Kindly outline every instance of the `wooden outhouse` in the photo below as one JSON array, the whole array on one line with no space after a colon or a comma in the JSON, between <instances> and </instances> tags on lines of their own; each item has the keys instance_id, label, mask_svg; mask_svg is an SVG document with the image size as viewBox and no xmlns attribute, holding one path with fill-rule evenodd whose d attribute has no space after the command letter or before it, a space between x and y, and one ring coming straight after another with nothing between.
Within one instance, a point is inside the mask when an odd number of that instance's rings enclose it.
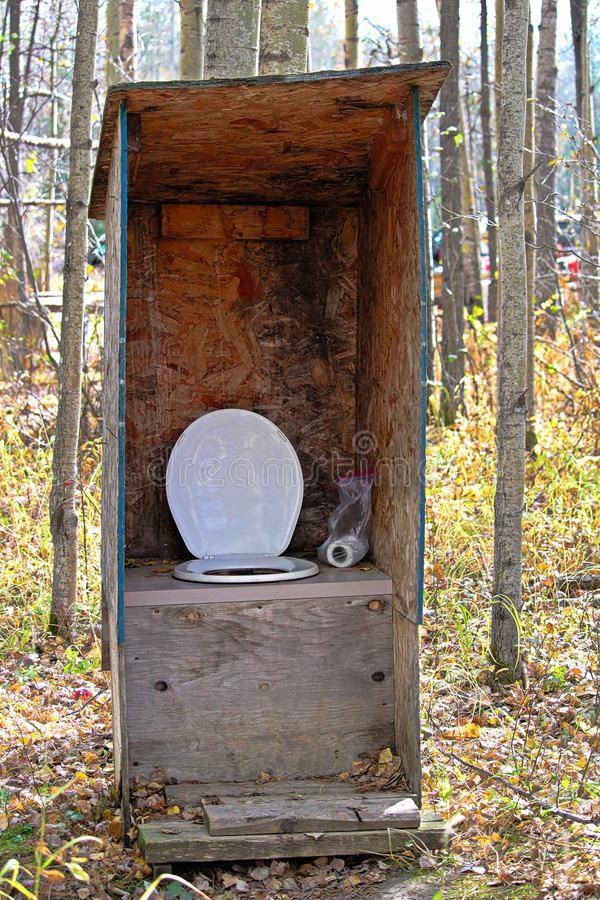
<instances>
[{"instance_id":1,"label":"wooden outhouse","mask_svg":"<svg viewBox=\"0 0 600 900\"><path fill-rule=\"evenodd\" d=\"M423 591L426 283L420 127L450 67L437 62L360 70L228 81L119 84L108 92L92 193L91 214L106 221L106 263L102 549L104 618L112 675L115 769L127 825L130 781L138 775L165 783L168 803L204 808L204 821L150 819L138 829L146 857L153 864L198 860L382 852L416 839L435 848L445 840L443 822L419 812L421 787L418 681L418 633ZM296 582L224 586L176 581L168 567L187 553L168 510L164 478L169 452L184 429L204 412L230 407L254 410L274 422L295 446L307 484L291 551L314 555L336 502L335 477L360 463L374 469L370 553L366 563L346 570L321 565L320 575ZM339 779L357 760L383 751L401 761L390 791L360 792L353 778Z\"/></svg>"}]
</instances>

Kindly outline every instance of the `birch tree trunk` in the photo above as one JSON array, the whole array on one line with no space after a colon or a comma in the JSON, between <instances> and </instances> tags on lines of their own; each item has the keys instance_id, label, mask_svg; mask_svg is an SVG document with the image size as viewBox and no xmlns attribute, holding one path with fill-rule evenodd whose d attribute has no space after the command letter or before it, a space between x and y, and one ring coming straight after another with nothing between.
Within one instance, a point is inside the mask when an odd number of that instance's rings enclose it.
<instances>
[{"instance_id":1,"label":"birch tree trunk","mask_svg":"<svg viewBox=\"0 0 600 900\"><path fill-rule=\"evenodd\" d=\"M535 340L535 280L536 258L535 235L536 230L534 177L528 177L525 183L525 196L524 219L527 271L527 384L526 407L527 414L526 433L526 450L532 450L536 443L535 420L534 348ZM535 162L534 103L533 72L533 26L531 20L531 11L529 7L526 68L526 82L527 100L525 126L524 163L525 175L533 171Z\"/></svg>"},{"instance_id":2,"label":"birch tree trunk","mask_svg":"<svg viewBox=\"0 0 600 900\"><path fill-rule=\"evenodd\" d=\"M305 72L307 68L307 52L309 5L308 0L262 0L260 35L259 70L261 74L284 74Z\"/></svg>"},{"instance_id":3,"label":"birch tree trunk","mask_svg":"<svg viewBox=\"0 0 600 900\"><path fill-rule=\"evenodd\" d=\"M526 53L528 22L528 0L506 0L502 50L502 97L498 155L498 170L501 322L498 351L498 414L497 431L498 453L494 517L494 570L491 627L491 654L497 680L508 683L526 677L521 642L520 615L522 604L522 516L524 497L525 441L527 275L524 232L523 174L526 101Z\"/></svg>"},{"instance_id":4,"label":"birch tree trunk","mask_svg":"<svg viewBox=\"0 0 600 900\"><path fill-rule=\"evenodd\" d=\"M463 263L465 278L465 298L469 310L474 304L483 305L483 297L481 277L479 224L474 191L474 182L467 130L467 121L465 112L464 103L461 98L459 110L459 127L463 137L458 146L460 174L461 212L465 251L463 255Z\"/></svg>"},{"instance_id":5,"label":"birch tree trunk","mask_svg":"<svg viewBox=\"0 0 600 900\"><path fill-rule=\"evenodd\" d=\"M50 138L56 138L58 134L58 100L56 93L58 76L57 29L50 39L50 78L49 87L51 95L50 102L50 120L49 134ZM49 205L46 214L44 245L44 290L51 291L52 248L54 237L54 228L55 210L53 205ZM48 199L53 202L56 197L56 174L58 159L58 150L53 150L49 152Z\"/></svg>"},{"instance_id":6,"label":"birch tree trunk","mask_svg":"<svg viewBox=\"0 0 600 900\"><path fill-rule=\"evenodd\" d=\"M583 42L587 37L587 0L570 0L570 11L574 56L576 84L576 106L578 115L580 119L583 117L583 64L585 53Z\"/></svg>"},{"instance_id":7,"label":"birch tree trunk","mask_svg":"<svg viewBox=\"0 0 600 900\"><path fill-rule=\"evenodd\" d=\"M491 118L487 16L487 0L481 0L481 107L480 111L482 134L483 167L485 187L485 195L490 276L487 299L487 317L489 322L495 322L497 318L497 236L496 213L496 197L495 178L493 168L493 156Z\"/></svg>"},{"instance_id":8,"label":"birch tree trunk","mask_svg":"<svg viewBox=\"0 0 600 900\"><path fill-rule=\"evenodd\" d=\"M582 144L581 152L580 179L582 240L583 250L580 268L580 279L582 295L588 305L594 310L598 309L600 283L598 221L598 189L597 160L595 146L594 109L592 101L592 93L589 48L588 17L588 0L571 0L570 6L575 60L577 107Z\"/></svg>"},{"instance_id":9,"label":"birch tree trunk","mask_svg":"<svg viewBox=\"0 0 600 900\"><path fill-rule=\"evenodd\" d=\"M556 49L557 0L542 0L537 67L537 102L535 120L536 146L536 162L535 185L537 226L536 233L537 258L536 265L536 302L549 312L546 320L550 333L555 333L556 319L551 310L558 307L558 286L555 245L556 239L556 167L555 163L557 148L555 108L556 82L557 78Z\"/></svg>"},{"instance_id":10,"label":"birch tree trunk","mask_svg":"<svg viewBox=\"0 0 600 900\"><path fill-rule=\"evenodd\" d=\"M9 201L3 238L3 248L10 256L14 276L6 281L7 297L11 304L2 314L10 339L6 344L9 353L1 361L9 376L31 366L31 350L41 345L45 335L45 326L30 298L29 291L36 291L35 273L26 241L22 212L21 147L24 142L21 137L25 128L25 118L32 58L36 56L36 32L40 19L40 2L32 3L33 13L26 47L22 43L22 0L9 0L5 7L4 22L11 37L11 49L8 61L8 91L4 88L2 97L8 101L6 111L2 108L1 118L5 137L7 131L17 135L17 139L3 141L3 158L6 168L6 185Z\"/></svg>"},{"instance_id":11,"label":"birch tree trunk","mask_svg":"<svg viewBox=\"0 0 600 900\"><path fill-rule=\"evenodd\" d=\"M203 52L204 31L203 0L179 0L180 8L180 79L185 80L194 80L201 79L203 75Z\"/></svg>"},{"instance_id":12,"label":"birch tree trunk","mask_svg":"<svg viewBox=\"0 0 600 900\"><path fill-rule=\"evenodd\" d=\"M434 356L437 343L435 313L433 303L434 290L433 283L433 265L431 241L431 198L429 174L429 154L427 128L425 122L421 128L422 137L423 169L425 192L425 243L427 282L426 310L427 316L427 367L428 397L435 379L434 364ZM397 0L398 58L400 63L412 63L421 61L423 55L420 38L417 0Z\"/></svg>"},{"instance_id":13,"label":"birch tree trunk","mask_svg":"<svg viewBox=\"0 0 600 900\"><path fill-rule=\"evenodd\" d=\"M24 307L26 300L26 283L25 264L19 237L18 211L12 203L9 208L4 233L5 248L12 260L15 278L7 283L9 300L15 305L5 311L4 315L12 341L8 368L18 372L23 370L25 358L25 349L23 345ZM23 106L21 92L21 0L9 0L8 15L12 49L9 59L8 110L8 122L10 129L20 135L23 129ZM9 189L13 203L18 201L20 194L20 163L19 142L9 142L6 149L7 176Z\"/></svg>"},{"instance_id":14,"label":"birch tree trunk","mask_svg":"<svg viewBox=\"0 0 600 900\"><path fill-rule=\"evenodd\" d=\"M504 22L504 0L495 0L495 48L494 67L495 73L494 77L495 85L494 97L495 105L496 134L499 135L499 127L501 111L502 83L501 61L502 59L502 46Z\"/></svg>"},{"instance_id":15,"label":"birch tree trunk","mask_svg":"<svg viewBox=\"0 0 600 900\"><path fill-rule=\"evenodd\" d=\"M106 66L106 74L107 86L126 80L133 80L134 76L135 36L134 11L134 0L108 0L107 9L107 46L108 50Z\"/></svg>"},{"instance_id":16,"label":"birch tree trunk","mask_svg":"<svg viewBox=\"0 0 600 900\"><path fill-rule=\"evenodd\" d=\"M399 59L400 63L411 62L421 62L423 54L420 39L420 32L417 0L396 0Z\"/></svg>"},{"instance_id":17,"label":"birch tree trunk","mask_svg":"<svg viewBox=\"0 0 600 900\"><path fill-rule=\"evenodd\" d=\"M358 0L345 0L345 27L344 50L344 61L346 69L354 69L358 67Z\"/></svg>"},{"instance_id":18,"label":"birch tree trunk","mask_svg":"<svg viewBox=\"0 0 600 900\"><path fill-rule=\"evenodd\" d=\"M464 370L464 282L462 248L461 203L459 155L456 139L460 128L459 101L459 0L442 0L440 13L441 35L441 57L452 62L453 66L442 87L440 107L442 114L440 126L441 134L441 192L443 236L442 241L443 280L442 289L442 305L443 309L441 353L442 389L440 400L440 414L444 424L453 424L458 408L462 403L462 385Z\"/></svg>"},{"instance_id":19,"label":"birch tree trunk","mask_svg":"<svg viewBox=\"0 0 600 900\"><path fill-rule=\"evenodd\" d=\"M87 224L92 154L91 135L91 115L95 82L94 73L98 15L98 0L79 0L73 79L70 136L70 170L67 200L64 277L60 350L59 396L53 457L53 481L50 499L50 524L54 550L52 600L50 618L50 628L68 638L72 630L77 592L78 537L77 530L76 491L78 476L78 450L81 395L84 293L85 270L87 255Z\"/></svg>"},{"instance_id":20,"label":"birch tree trunk","mask_svg":"<svg viewBox=\"0 0 600 900\"><path fill-rule=\"evenodd\" d=\"M261 4L259 0L208 0L207 9L206 42L204 77L208 79L239 77L252 77L258 74L258 48Z\"/></svg>"}]
</instances>

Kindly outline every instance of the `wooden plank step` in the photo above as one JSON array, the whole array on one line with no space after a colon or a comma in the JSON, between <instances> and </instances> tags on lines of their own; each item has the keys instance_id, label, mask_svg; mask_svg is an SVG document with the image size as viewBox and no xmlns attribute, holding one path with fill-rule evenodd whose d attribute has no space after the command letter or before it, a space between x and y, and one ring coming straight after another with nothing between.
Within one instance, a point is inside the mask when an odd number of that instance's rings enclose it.
<instances>
[{"instance_id":1,"label":"wooden plank step","mask_svg":"<svg viewBox=\"0 0 600 900\"><path fill-rule=\"evenodd\" d=\"M250 834L262 834L385 830L389 828L418 828L420 824L420 812L413 800L404 798L396 802L388 798L363 796L362 798L313 799L263 798L250 799L220 798L218 803L204 802L205 819L210 834L215 836Z\"/></svg>"},{"instance_id":2,"label":"wooden plank step","mask_svg":"<svg viewBox=\"0 0 600 900\"><path fill-rule=\"evenodd\" d=\"M253 781L247 782L205 782L197 783L185 782L166 786L166 796L169 805L176 804L182 806L198 807L205 798L224 798L254 799L260 797L286 797L293 799L326 798L344 798L348 799L380 796L391 803L406 799L411 799L416 802L417 798L415 794L400 791L370 792L359 791L351 782L344 782L337 779L288 779L280 781L271 781L259 784Z\"/></svg>"},{"instance_id":3,"label":"wooden plank step","mask_svg":"<svg viewBox=\"0 0 600 900\"><path fill-rule=\"evenodd\" d=\"M197 863L207 861L249 859L266 859L378 853L386 855L410 846L422 849L438 850L447 845L452 833L446 822L435 813L423 812L419 829L390 829L386 831L348 831L306 834L212 836L204 825L170 819L152 820L140 825L138 831L140 847L147 863L158 864L182 862Z\"/></svg>"}]
</instances>

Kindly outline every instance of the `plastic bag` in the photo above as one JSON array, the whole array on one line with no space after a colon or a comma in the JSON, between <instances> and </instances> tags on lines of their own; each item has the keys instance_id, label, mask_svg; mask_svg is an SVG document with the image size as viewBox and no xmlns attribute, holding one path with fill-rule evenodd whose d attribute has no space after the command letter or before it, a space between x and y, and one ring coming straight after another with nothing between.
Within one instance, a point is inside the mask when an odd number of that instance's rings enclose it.
<instances>
[{"instance_id":1,"label":"plastic bag","mask_svg":"<svg viewBox=\"0 0 600 900\"><path fill-rule=\"evenodd\" d=\"M372 471L344 477L337 482L339 494L339 504L330 517L328 525L329 530L328 537L318 548L319 559L333 566L342 568L355 565L366 555L369 546L368 529L371 516L371 491L373 479Z\"/></svg>"}]
</instances>

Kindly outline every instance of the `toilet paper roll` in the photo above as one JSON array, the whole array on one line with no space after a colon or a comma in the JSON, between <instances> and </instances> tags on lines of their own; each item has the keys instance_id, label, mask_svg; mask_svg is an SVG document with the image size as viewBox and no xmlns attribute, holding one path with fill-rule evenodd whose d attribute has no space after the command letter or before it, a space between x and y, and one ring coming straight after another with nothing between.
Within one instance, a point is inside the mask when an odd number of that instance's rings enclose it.
<instances>
[{"instance_id":1,"label":"toilet paper roll","mask_svg":"<svg viewBox=\"0 0 600 900\"><path fill-rule=\"evenodd\" d=\"M359 562L365 555L368 548L368 544L350 539L346 540L341 539L333 541L327 546L326 553L326 561L331 565L335 567L343 568L352 566Z\"/></svg>"}]
</instances>

